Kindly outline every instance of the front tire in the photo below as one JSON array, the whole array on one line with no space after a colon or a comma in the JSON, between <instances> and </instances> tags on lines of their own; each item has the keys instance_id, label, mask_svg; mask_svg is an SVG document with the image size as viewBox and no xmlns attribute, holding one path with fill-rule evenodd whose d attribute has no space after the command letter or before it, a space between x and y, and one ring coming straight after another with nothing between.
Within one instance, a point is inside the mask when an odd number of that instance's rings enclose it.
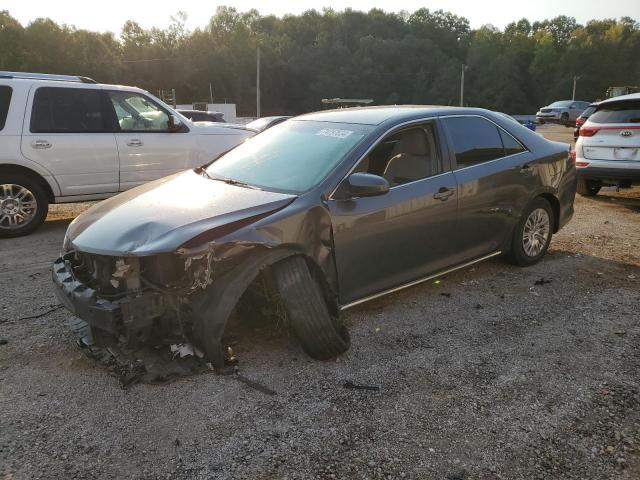
<instances>
[{"instance_id":1,"label":"front tire","mask_svg":"<svg viewBox=\"0 0 640 480\"><path fill-rule=\"evenodd\" d=\"M48 198L44 189L40 183L30 176L19 174L1 174L0 179L0 237L6 238L26 235L31 233L43 223L48 213Z\"/></svg>"},{"instance_id":2,"label":"front tire","mask_svg":"<svg viewBox=\"0 0 640 480\"><path fill-rule=\"evenodd\" d=\"M596 196L599 192L603 184L599 181L579 177L577 181L577 185L576 190L580 195L589 197Z\"/></svg>"},{"instance_id":3,"label":"front tire","mask_svg":"<svg viewBox=\"0 0 640 480\"><path fill-rule=\"evenodd\" d=\"M328 308L326 300L320 285L313 277L304 258L299 256L295 256L284 260L273 266L273 277L286 311L288 320L304 351L313 358L321 360L326 360L334 358L349 349L350 343L349 333L337 316L332 316Z\"/></svg>"},{"instance_id":4,"label":"front tire","mask_svg":"<svg viewBox=\"0 0 640 480\"><path fill-rule=\"evenodd\" d=\"M547 251L551 240L554 227L554 218L551 206L545 198L538 197L526 208L514 230L511 244L510 259L512 263L521 266L530 266L540 261Z\"/></svg>"}]
</instances>

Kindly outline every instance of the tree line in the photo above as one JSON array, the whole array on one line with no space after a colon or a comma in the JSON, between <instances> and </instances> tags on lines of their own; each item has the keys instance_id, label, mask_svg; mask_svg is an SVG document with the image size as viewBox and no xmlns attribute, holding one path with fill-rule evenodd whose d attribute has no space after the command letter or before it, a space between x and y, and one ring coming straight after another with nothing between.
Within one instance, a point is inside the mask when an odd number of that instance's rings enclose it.
<instances>
[{"instance_id":1,"label":"tree line","mask_svg":"<svg viewBox=\"0 0 640 480\"><path fill-rule=\"evenodd\" d=\"M263 114L296 114L321 109L321 98L372 98L376 104L458 104L461 70L465 64L465 104L518 114L534 113L537 108L555 100L571 98L574 75L578 77L576 99L591 101L603 97L608 85L640 85L640 24L631 18L593 20L583 25L566 16L530 23L526 18L510 24L501 30L489 25L473 30L466 18L445 11L422 8L414 12L355 11L311 10L298 15L261 15L255 10L240 12L230 7L219 7L206 26L189 32L185 27L186 15L178 12L167 29L145 29L132 20L125 23L119 36L80 29L40 17L24 27L6 11L0 11L0 69L89 76L100 82L140 86L152 92L174 88L178 103L209 100L211 83L215 102L236 103L239 115L255 115L256 51L261 50L261 105Z\"/></svg>"}]
</instances>

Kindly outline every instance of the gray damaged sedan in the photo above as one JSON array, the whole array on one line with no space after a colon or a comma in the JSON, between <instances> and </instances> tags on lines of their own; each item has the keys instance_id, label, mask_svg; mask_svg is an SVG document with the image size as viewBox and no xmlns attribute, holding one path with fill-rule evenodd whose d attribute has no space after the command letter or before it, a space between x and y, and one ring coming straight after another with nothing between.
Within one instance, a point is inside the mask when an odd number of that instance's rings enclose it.
<instances>
[{"instance_id":1,"label":"gray damaged sedan","mask_svg":"<svg viewBox=\"0 0 640 480\"><path fill-rule=\"evenodd\" d=\"M503 115L481 109L402 106L348 109L304 115L269 129L206 166L149 183L93 206L69 225L61 256L53 265L53 279L57 296L72 313L87 323L97 344L134 346L188 341L200 348L215 367L224 366L223 334L231 313L246 301L250 312L259 314L248 293L256 289L285 312L287 322L309 355L320 360L335 357L350 348L349 334L339 318L342 310L483 260L505 254L517 265L533 265L544 256L552 236L572 218L577 173L567 145L548 141Z\"/></svg>"}]
</instances>

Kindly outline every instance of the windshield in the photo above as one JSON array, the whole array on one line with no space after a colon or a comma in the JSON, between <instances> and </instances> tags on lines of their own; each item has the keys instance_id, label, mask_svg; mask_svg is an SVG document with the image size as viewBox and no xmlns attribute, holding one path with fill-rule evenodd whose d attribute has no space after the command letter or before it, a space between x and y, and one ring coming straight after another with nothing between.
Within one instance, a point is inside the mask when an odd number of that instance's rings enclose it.
<instances>
[{"instance_id":1,"label":"windshield","mask_svg":"<svg viewBox=\"0 0 640 480\"><path fill-rule=\"evenodd\" d=\"M373 126L354 124L307 121L288 121L271 128L240 145L214 162L206 170L209 176L229 179L268 190L295 193L302 193L319 184L327 175L364 136L372 130Z\"/></svg>"},{"instance_id":2,"label":"windshield","mask_svg":"<svg viewBox=\"0 0 640 480\"><path fill-rule=\"evenodd\" d=\"M589 118L590 122L601 123L640 123L640 100L636 100L628 101L622 101L603 104L597 107L597 109Z\"/></svg>"},{"instance_id":3,"label":"windshield","mask_svg":"<svg viewBox=\"0 0 640 480\"><path fill-rule=\"evenodd\" d=\"M575 102L569 101L558 101L549 105L549 107L568 107Z\"/></svg>"}]
</instances>

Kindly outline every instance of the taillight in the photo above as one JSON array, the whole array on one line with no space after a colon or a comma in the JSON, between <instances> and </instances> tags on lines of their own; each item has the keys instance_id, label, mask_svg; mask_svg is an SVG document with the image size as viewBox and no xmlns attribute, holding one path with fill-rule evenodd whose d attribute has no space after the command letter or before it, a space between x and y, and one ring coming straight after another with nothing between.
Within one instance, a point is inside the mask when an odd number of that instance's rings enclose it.
<instances>
[{"instance_id":1,"label":"taillight","mask_svg":"<svg viewBox=\"0 0 640 480\"><path fill-rule=\"evenodd\" d=\"M584 126L580 128L579 132L579 136L586 137L591 137L595 135L600 129L595 127L586 127Z\"/></svg>"},{"instance_id":2,"label":"taillight","mask_svg":"<svg viewBox=\"0 0 640 480\"><path fill-rule=\"evenodd\" d=\"M579 161L577 163L576 161L576 166L579 167L587 167L589 164L589 162Z\"/></svg>"},{"instance_id":3,"label":"taillight","mask_svg":"<svg viewBox=\"0 0 640 480\"><path fill-rule=\"evenodd\" d=\"M574 150L570 150L568 153L568 162L570 166L574 164L576 160L576 151Z\"/></svg>"},{"instance_id":4,"label":"taillight","mask_svg":"<svg viewBox=\"0 0 640 480\"><path fill-rule=\"evenodd\" d=\"M576 119L576 126L579 127L583 125L587 119L580 117Z\"/></svg>"}]
</instances>

